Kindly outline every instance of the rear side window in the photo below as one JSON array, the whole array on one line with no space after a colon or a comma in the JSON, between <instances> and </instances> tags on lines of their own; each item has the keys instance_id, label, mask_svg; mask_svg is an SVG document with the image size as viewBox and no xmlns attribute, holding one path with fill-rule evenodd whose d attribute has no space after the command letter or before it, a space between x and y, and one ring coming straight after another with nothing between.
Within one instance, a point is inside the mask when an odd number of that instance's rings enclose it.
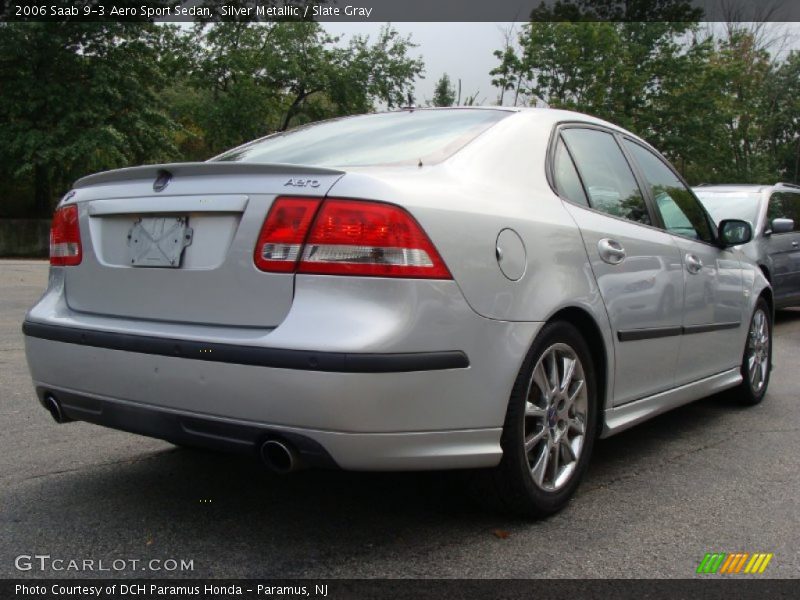
<instances>
[{"instance_id":1,"label":"rear side window","mask_svg":"<svg viewBox=\"0 0 800 600\"><path fill-rule=\"evenodd\" d=\"M797 231L800 226L800 194L796 194L784 192L776 192L771 195L769 202L767 215L769 224L774 219L778 218L793 219L795 224L794 231Z\"/></svg>"},{"instance_id":2,"label":"rear side window","mask_svg":"<svg viewBox=\"0 0 800 600\"><path fill-rule=\"evenodd\" d=\"M280 163L330 167L432 164L446 159L490 127L513 113L508 111L484 109L460 109L456 110L409 110L336 119L313 124L270 136L224 153L212 160L262 163Z\"/></svg>"},{"instance_id":3,"label":"rear side window","mask_svg":"<svg viewBox=\"0 0 800 600\"><path fill-rule=\"evenodd\" d=\"M701 206L690 191L661 159L649 150L638 144L626 139L624 143L640 167L664 222L666 230L671 233L711 243L713 238L708 220Z\"/></svg>"},{"instance_id":4,"label":"rear side window","mask_svg":"<svg viewBox=\"0 0 800 600\"><path fill-rule=\"evenodd\" d=\"M588 201L578 174L573 162L564 144L563 140L559 138L554 157L554 174L555 184L559 194L572 202L586 206L588 206Z\"/></svg>"},{"instance_id":5,"label":"rear side window","mask_svg":"<svg viewBox=\"0 0 800 600\"><path fill-rule=\"evenodd\" d=\"M613 136L606 132L592 129L568 128L561 133L575 161L575 164L585 186L590 206L605 213L640 223L650 225L651 221L645 201L627 161Z\"/></svg>"}]
</instances>

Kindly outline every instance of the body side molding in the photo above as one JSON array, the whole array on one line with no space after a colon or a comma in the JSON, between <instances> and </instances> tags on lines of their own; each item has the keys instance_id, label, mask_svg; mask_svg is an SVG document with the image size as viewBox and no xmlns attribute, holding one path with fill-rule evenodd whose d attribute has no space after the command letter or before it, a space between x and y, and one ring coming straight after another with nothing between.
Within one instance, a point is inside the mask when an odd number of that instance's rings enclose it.
<instances>
[{"instance_id":1,"label":"body side molding","mask_svg":"<svg viewBox=\"0 0 800 600\"><path fill-rule=\"evenodd\" d=\"M717 323L676 327L654 328L627 330L621 330L617 332L617 337L621 342L660 338L682 335L689 335L731 329L736 329L741 327L741 322L727 322L723 323Z\"/></svg>"}]
</instances>

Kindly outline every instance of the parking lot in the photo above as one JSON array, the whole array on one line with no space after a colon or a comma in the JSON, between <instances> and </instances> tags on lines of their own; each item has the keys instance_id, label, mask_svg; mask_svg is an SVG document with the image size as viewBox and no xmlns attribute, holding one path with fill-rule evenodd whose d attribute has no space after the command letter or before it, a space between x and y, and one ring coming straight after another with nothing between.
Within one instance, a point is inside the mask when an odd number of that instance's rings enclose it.
<instances>
[{"instance_id":1,"label":"parking lot","mask_svg":"<svg viewBox=\"0 0 800 600\"><path fill-rule=\"evenodd\" d=\"M717 396L686 406L598 444L586 481L567 510L545 521L530 523L487 513L473 502L463 473L380 474L306 471L283 477L270 474L253 459L176 448L168 443L79 423L56 425L36 401L24 358L21 324L26 310L45 289L48 264L37 261L0 261L0 538L0 577L53 576L110 576L114 572L18 571L13 563L18 555L46 554L67 560L188 560L194 565L190 572L121 570L118 575L217 577L439 577L514 578L547 577L616 578L692 577L705 552L774 552L774 557L763 577L797 577L800 573L800 393L800 310L781 311L777 317L773 358L775 365L767 399L758 407L742 409Z\"/></svg>"}]
</instances>

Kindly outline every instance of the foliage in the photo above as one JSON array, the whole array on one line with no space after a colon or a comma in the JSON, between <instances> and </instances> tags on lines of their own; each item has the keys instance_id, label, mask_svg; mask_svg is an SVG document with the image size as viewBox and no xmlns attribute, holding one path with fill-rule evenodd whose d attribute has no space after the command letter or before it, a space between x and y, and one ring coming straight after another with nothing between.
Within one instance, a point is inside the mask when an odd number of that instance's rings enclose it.
<instances>
[{"instance_id":1,"label":"foliage","mask_svg":"<svg viewBox=\"0 0 800 600\"><path fill-rule=\"evenodd\" d=\"M531 12L531 21L565 22L570 21L599 21L641 23L668 22L697 22L704 14L703 8L697 8L692 0L557 0L553 2L543 2Z\"/></svg>"},{"instance_id":2,"label":"foliage","mask_svg":"<svg viewBox=\"0 0 800 600\"><path fill-rule=\"evenodd\" d=\"M415 44L387 25L374 39L357 35L345 42L329 35L315 22L197 24L193 29L147 23L114 22L82 23L0 23L0 195L26 196L26 214L48 215L57 197L78 177L96 171L135 164L182 160L203 160L223 150L255 138L313 120L374 110L377 104L389 107L404 104L414 81L423 74L423 61L410 56Z\"/></svg>"},{"instance_id":3,"label":"foliage","mask_svg":"<svg viewBox=\"0 0 800 600\"><path fill-rule=\"evenodd\" d=\"M205 136L206 147L213 153L277 130L284 130L295 124L330 117L371 111L378 102L390 107L402 104L408 91L423 68L421 60L410 58L408 54L414 45L391 28L384 27L374 42L363 36L355 36L344 46L339 39L329 35L315 22L265 23L222 23L212 26L196 25L193 55L197 64L189 79L193 89L200 90L196 119Z\"/></svg>"},{"instance_id":4,"label":"foliage","mask_svg":"<svg viewBox=\"0 0 800 600\"><path fill-rule=\"evenodd\" d=\"M765 126L765 136L770 152L783 180L800 183L800 51L793 51L781 65L771 71L766 88L771 91Z\"/></svg>"},{"instance_id":5,"label":"foliage","mask_svg":"<svg viewBox=\"0 0 800 600\"><path fill-rule=\"evenodd\" d=\"M177 127L164 111L159 91L166 83L166 74L159 68L157 40L161 33L155 25L118 23L76 24L48 22L0 25L0 161L5 179L29 182L33 198L33 211L47 215L54 195L62 192L71 180L84 173L137 163L167 160L177 155L172 137Z\"/></svg>"},{"instance_id":6,"label":"foliage","mask_svg":"<svg viewBox=\"0 0 800 600\"><path fill-rule=\"evenodd\" d=\"M722 36L704 35L697 25L682 18L678 21L639 20L552 22L547 19L525 24L514 43L494 52L500 64L490 73L503 101L505 92L514 90L514 104L544 101L551 106L590 113L634 131L662 150L691 182L770 182L797 179L795 171L800 144L798 101L800 60L794 52L783 62L775 60L753 32L741 27L729 27ZM585 8L617 14L615 0L591 3L581 2L558 2L552 7L539 7L536 18L572 14L573 18L586 17ZM664 0L652 6L668 14L681 16L682 2ZM625 3L629 14L642 16L643 4L632 0Z\"/></svg>"},{"instance_id":7,"label":"foliage","mask_svg":"<svg viewBox=\"0 0 800 600\"><path fill-rule=\"evenodd\" d=\"M456 101L456 91L451 82L449 75L445 73L441 77L437 82L434 91L434 96L432 102L433 106L440 107L449 107L454 105Z\"/></svg>"},{"instance_id":8,"label":"foliage","mask_svg":"<svg viewBox=\"0 0 800 600\"><path fill-rule=\"evenodd\" d=\"M504 105L505 93L512 91L514 92L513 101L513 106L517 105L523 81L523 65L522 60L514 50L510 43L507 43L505 47L501 50L495 50L493 54L500 61L500 65L490 71L492 85L500 89L498 100L498 105Z\"/></svg>"},{"instance_id":9,"label":"foliage","mask_svg":"<svg viewBox=\"0 0 800 600\"><path fill-rule=\"evenodd\" d=\"M415 80L423 75L423 60L412 56L416 45L387 25L374 37L335 38L314 22L196 24L193 28L138 22L32 22L0 23L0 214L31 214L48 215L54 202L76 178L91 172L135 164L180 160L202 160L242 142L312 121L407 104ZM800 181L800 52L775 57L764 30L733 23L713 35L697 26L698 13L687 0L561 0L540 5L519 32L507 30L502 47L493 53L499 63L490 73L501 104L548 104L594 114L633 130L662 150L691 182L747 182ZM438 80L433 105L480 104L477 93L461 101L448 74Z\"/></svg>"}]
</instances>

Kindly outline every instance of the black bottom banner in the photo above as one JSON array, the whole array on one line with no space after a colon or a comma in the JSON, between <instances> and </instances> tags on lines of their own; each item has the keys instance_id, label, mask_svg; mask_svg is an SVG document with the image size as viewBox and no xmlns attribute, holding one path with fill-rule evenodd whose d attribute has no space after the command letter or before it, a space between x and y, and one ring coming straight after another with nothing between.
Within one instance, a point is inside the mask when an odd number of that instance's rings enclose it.
<instances>
[{"instance_id":1,"label":"black bottom banner","mask_svg":"<svg viewBox=\"0 0 800 600\"><path fill-rule=\"evenodd\" d=\"M253 600L266 598L289 599L307 598L340 600L359 599L459 600L464 599L545 599L549 600L585 598L598 599L684 599L797 598L798 582L794 580L709 578L688 580L654 580L638 579L616 580L414 580L410 579L370 580L253 580L249 579L227 580L115 580L95 579L73 580L0 580L0 595L1 599L78 600L92 599L111 600L126 598L141 600L199 600L226 599Z\"/></svg>"}]
</instances>

